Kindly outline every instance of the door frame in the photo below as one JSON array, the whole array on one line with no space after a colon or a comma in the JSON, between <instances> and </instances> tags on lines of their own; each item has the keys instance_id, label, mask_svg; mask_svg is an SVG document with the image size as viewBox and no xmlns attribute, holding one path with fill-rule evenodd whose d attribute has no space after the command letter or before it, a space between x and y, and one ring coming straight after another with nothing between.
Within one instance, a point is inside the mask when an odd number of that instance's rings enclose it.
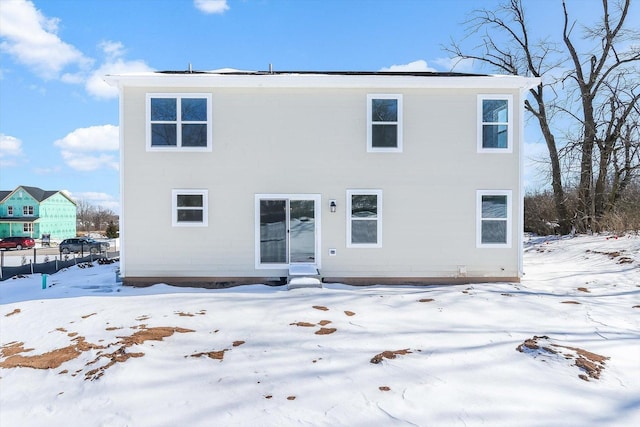
<instances>
[{"instance_id":1,"label":"door frame","mask_svg":"<svg viewBox=\"0 0 640 427\"><path fill-rule=\"evenodd\" d=\"M255 268L259 270L262 269L288 269L291 263L261 263L260 258L260 200L284 200L288 201L295 200L314 200L314 206L315 258L315 262L309 263L293 263L296 264L308 264L320 269L321 265L321 194L299 193L261 193L255 194L254 203L254 210L255 214L254 229L255 233L254 237L255 243L255 247L254 251L255 257ZM290 251L290 242L287 240L287 251ZM290 233L287 233L287 239L290 239ZM289 220L289 214L286 219Z\"/></svg>"}]
</instances>

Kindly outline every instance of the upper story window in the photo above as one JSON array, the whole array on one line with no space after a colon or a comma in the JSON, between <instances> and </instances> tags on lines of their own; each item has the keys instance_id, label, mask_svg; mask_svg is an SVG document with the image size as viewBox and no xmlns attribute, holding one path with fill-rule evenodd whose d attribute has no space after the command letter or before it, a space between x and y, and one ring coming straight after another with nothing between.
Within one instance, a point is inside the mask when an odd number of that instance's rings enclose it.
<instances>
[{"instance_id":1,"label":"upper story window","mask_svg":"<svg viewBox=\"0 0 640 427\"><path fill-rule=\"evenodd\" d=\"M498 247L507 248L511 247L511 221L512 223L511 194L511 190L478 190L477 195L477 247L489 248L490 247Z\"/></svg>"},{"instance_id":2,"label":"upper story window","mask_svg":"<svg viewBox=\"0 0 640 427\"><path fill-rule=\"evenodd\" d=\"M7 216L13 216L14 213L13 206L7 206Z\"/></svg>"},{"instance_id":3,"label":"upper story window","mask_svg":"<svg viewBox=\"0 0 640 427\"><path fill-rule=\"evenodd\" d=\"M367 99L367 152L402 152L402 94L368 94Z\"/></svg>"},{"instance_id":4,"label":"upper story window","mask_svg":"<svg viewBox=\"0 0 640 427\"><path fill-rule=\"evenodd\" d=\"M382 247L382 190L347 190L347 247L374 248L378 248Z\"/></svg>"},{"instance_id":5,"label":"upper story window","mask_svg":"<svg viewBox=\"0 0 640 427\"><path fill-rule=\"evenodd\" d=\"M512 152L513 148L513 97L510 95L478 95L478 152L492 152L499 153Z\"/></svg>"},{"instance_id":6,"label":"upper story window","mask_svg":"<svg viewBox=\"0 0 640 427\"><path fill-rule=\"evenodd\" d=\"M32 206L23 206L23 216L33 216L34 214L34 207Z\"/></svg>"},{"instance_id":7,"label":"upper story window","mask_svg":"<svg viewBox=\"0 0 640 427\"><path fill-rule=\"evenodd\" d=\"M177 150L210 151L212 147L212 131L211 94L197 94L147 94L146 104L147 114L147 150Z\"/></svg>"},{"instance_id":8,"label":"upper story window","mask_svg":"<svg viewBox=\"0 0 640 427\"><path fill-rule=\"evenodd\" d=\"M197 189L177 189L172 191L172 226L208 226L208 191Z\"/></svg>"}]
</instances>

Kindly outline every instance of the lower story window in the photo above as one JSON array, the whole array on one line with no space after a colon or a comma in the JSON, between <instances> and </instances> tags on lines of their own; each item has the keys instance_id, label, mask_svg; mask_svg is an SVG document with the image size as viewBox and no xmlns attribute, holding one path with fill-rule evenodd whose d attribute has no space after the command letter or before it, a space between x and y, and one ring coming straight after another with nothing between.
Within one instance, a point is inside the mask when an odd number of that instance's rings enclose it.
<instances>
[{"instance_id":1,"label":"lower story window","mask_svg":"<svg viewBox=\"0 0 640 427\"><path fill-rule=\"evenodd\" d=\"M177 189L172 191L172 226L208 226L208 190L194 189Z\"/></svg>"},{"instance_id":2,"label":"lower story window","mask_svg":"<svg viewBox=\"0 0 640 427\"><path fill-rule=\"evenodd\" d=\"M347 247L374 248L382 247L382 190L347 190Z\"/></svg>"},{"instance_id":3,"label":"lower story window","mask_svg":"<svg viewBox=\"0 0 640 427\"><path fill-rule=\"evenodd\" d=\"M23 223L23 232L26 233L33 233L33 223Z\"/></svg>"},{"instance_id":4,"label":"lower story window","mask_svg":"<svg viewBox=\"0 0 640 427\"><path fill-rule=\"evenodd\" d=\"M511 224L512 220L511 197L511 190L479 190L477 193L477 247L511 247Z\"/></svg>"}]
</instances>

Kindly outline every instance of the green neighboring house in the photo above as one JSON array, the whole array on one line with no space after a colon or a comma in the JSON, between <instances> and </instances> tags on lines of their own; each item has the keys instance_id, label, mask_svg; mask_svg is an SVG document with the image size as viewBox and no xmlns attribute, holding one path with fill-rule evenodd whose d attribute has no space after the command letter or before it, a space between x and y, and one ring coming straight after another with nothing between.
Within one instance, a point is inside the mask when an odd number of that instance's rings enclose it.
<instances>
[{"instance_id":1,"label":"green neighboring house","mask_svg":"<svg viewBox=\"0 0 640 427\"><path fill-rule=\"evenodd\" d=\"M76 217L77 207L75 202L61 191L46 191L36 187L20 186L12 191L0 191L0 238L15 236L27 236L40 239L42 235L49 234L51 239L64 239L76 236Z\"/></svg>"}]
</instances>

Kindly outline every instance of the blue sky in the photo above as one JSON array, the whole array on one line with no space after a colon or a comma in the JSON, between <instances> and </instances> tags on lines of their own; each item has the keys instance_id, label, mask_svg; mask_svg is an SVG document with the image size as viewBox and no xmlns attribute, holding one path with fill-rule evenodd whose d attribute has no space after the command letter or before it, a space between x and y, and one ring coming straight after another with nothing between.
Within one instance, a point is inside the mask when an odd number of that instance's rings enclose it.
<instances>
[{"instance_id":1,"label":"blue sky","mask_svg":"<svg viewBox=\"0 0 640 427\"><path fill-rule=\"evenodd\" d=\"M452 38L460 40L464 33L463 20L476 7L495 8L499 0L114 0L0 0L0 189L10 190L19 185L37 186L49 190L66 190L74 197L119 212L118 107L117 92L102 81L104 74L154 70L186 70L190 62L195 70L209 70L228 67L247 70L266 70L272 63L275 70L348 70L373 71L394 68L415 70L450 71L452 61L441 48ZM548 28L561 16L561 0L525 0L533 19ZM568 0L578 13L586 15L599 8L598 0ZM544 147L532 136L529 152L544 153ZM463 72L480 71L467 61L455 69ZM543 182L530 183L539 187Z\"/></svg>"}]
</instances>

